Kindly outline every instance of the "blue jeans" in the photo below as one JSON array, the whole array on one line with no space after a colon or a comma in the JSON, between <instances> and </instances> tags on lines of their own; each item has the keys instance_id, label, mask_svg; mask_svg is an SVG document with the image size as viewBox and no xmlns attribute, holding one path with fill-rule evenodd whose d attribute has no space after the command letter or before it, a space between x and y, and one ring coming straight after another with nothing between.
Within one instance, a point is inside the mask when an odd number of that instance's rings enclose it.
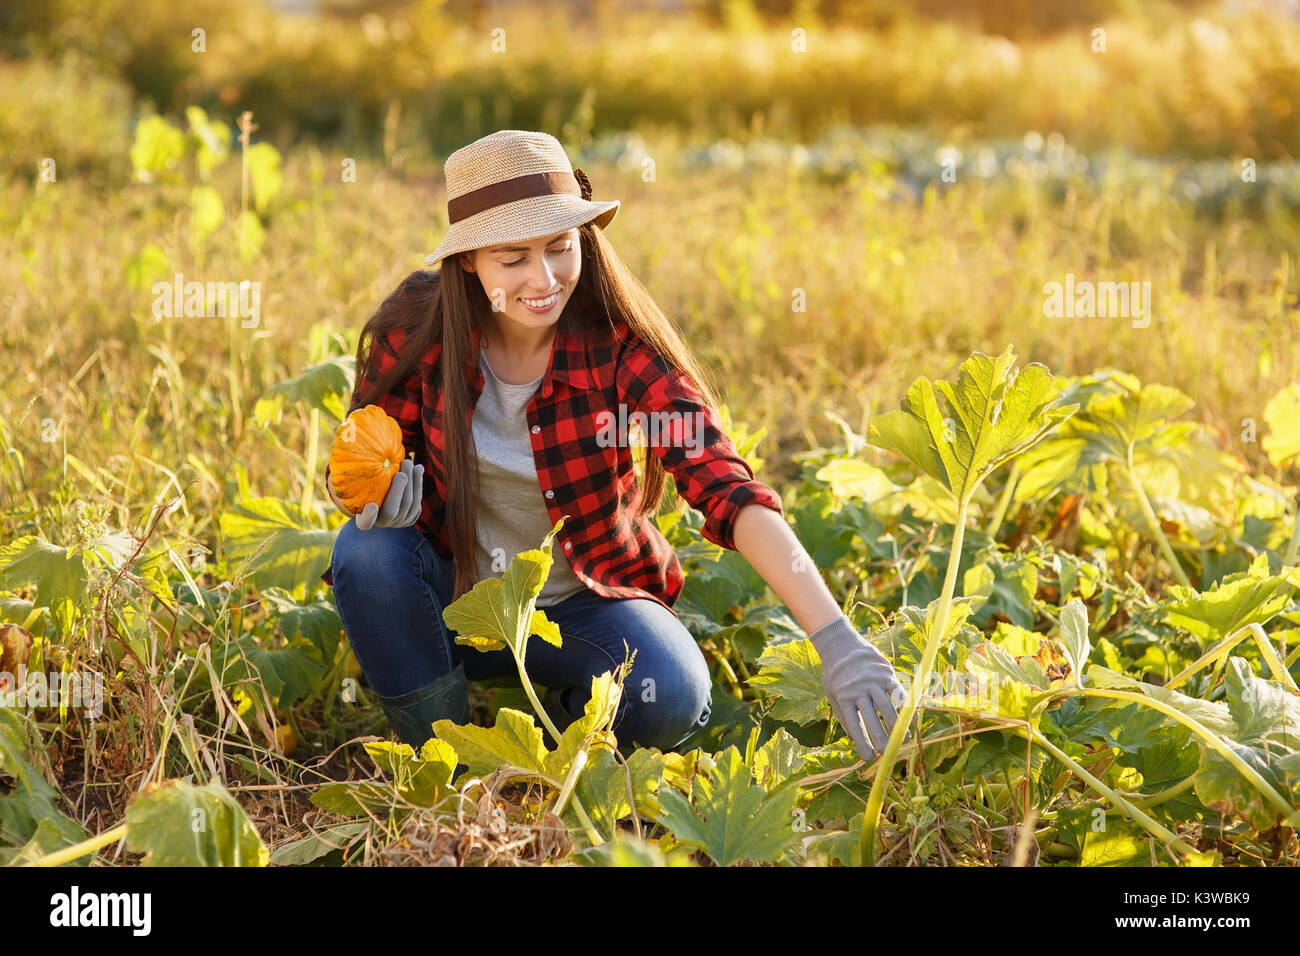
<instances>
[{"instance_id":1,"label":"blue jeans","mask_svg":"<svg viewBox=\"0 0 1300 956\"><path fill-rule=\"evenodd\" d=\"M629 742L670 751L709 720L711 679L705 659L693 637L674 612L650 598L610 599L587 588L543 610L561 631L562 645L559 649L532 635L527 641L525 661L530 680L549 688L569 688L567 710L578 717L590 696L590 678L615 669L625 659L624 643L637 654L625 684L614 726L621 747ZM342 525L333 548L331 566L336 604L352 648L370 687L378 694L391 697L419 688L451 672L460 661L470 681L517 673L509 650L483 652L454 642L441 614L452 598L455 563L442 557L415 527L357 529L354 519Z\"/></svg>"}]
</instances>

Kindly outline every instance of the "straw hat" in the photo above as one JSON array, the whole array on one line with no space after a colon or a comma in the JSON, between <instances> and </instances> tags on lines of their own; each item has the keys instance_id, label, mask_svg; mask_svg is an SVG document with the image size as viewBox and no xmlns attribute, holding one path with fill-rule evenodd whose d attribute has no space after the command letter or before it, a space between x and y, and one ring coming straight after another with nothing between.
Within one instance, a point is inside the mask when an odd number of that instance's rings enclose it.
<instances>
[{"instance_id":1,"label":"straw hat","mask_svg":"<svg viewBox=\"0 0 1300 956\"><path fill-rule=\"evenodd\" d=\"M450 255L510 241L533 239L556 234L593 220L602 230L616 216L620 201L591 201L592 187L583 170L573 168L561 144L552 135L535 131L501 130L483 137L449 155L444 165L450 228L434 252L425 257L430 266Z\"/></svg>"}]
</instances>

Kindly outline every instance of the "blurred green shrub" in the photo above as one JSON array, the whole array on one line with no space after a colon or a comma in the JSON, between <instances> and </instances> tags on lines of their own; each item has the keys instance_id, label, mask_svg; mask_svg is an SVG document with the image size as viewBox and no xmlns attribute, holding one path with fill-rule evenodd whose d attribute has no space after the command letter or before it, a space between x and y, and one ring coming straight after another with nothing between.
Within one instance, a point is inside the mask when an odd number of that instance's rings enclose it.
<instances>
[{"instance_id":1,"label":"blurred green shrub","mask_svg":"<svg viewBox=\"0 0 1300 956\"><path fill-rule=\"evenodd\" d=\"M53 158L58 176L71 173L125 179L130 170L129 150L132 92L128 85L116 77L102 74L73 55L56 62L37 55L25 60L7 62L0 59L0 172L31 180L37 179L40 164L47 158Z\"/></svg>"}]
</instances>

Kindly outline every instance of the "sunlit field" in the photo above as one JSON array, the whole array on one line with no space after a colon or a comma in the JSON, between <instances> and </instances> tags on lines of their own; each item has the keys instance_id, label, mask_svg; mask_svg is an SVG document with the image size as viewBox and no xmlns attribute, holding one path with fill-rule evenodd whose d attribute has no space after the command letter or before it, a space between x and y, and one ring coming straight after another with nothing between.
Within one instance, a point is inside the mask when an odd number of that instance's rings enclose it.
<instances>
[{"instance_id":1,"label":"sunlit field","mask_svg":"<svg viewBox=\"0 0 1300 956\"><path fill-rule=\"evenodd\" d=\"M1300 120L1300 24L1260 8L1236 14L1190 5L1043 10L980 24L939 4L814 15L811 3L783 15L737 2L699 13L566 21L520 6L493 19L421 2L344 15L296 16L244 3L0 6L0 694L22 687L0 710L0 861L8 863L346 865L1295 865L1300 856L1300 576L1295 464L1300 457ZM782 498L787 517L845 612L918 693L912 741L863 763L821 694L821 661L789 612L741 555L704 540L699 512L666 498L657 521L688 575L676 611L703 648L713 680L713 719L676 753L632 746L603 733L619 696L618 674L597 682L587 713L555 742L525 674L472 686L470 726L444 726L421 754L396 741L349 647L324 571L344 516L324 494L324 464L352 397L359 330L381 300L423 262L448 227L442 161L455 148L502 127L550 131L620 213L605 235L713 374L736 447ZM64 672L98 680L99 703L52 707L19 677ZM196 807L224 822L202 840L178 840L167 821ZM510 621L532 614L530 603L494 609Z\"/></svg>"}]
</instances>

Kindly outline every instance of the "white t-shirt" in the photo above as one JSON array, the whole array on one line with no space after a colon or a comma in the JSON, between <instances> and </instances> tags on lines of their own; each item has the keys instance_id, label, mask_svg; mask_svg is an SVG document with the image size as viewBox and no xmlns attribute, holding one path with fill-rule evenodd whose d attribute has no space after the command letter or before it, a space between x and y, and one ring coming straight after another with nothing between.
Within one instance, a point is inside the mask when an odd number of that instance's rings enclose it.
<instances>
[{"instance_id":1,"label":"white t-shirt","mask_svg":"<svg viewBox=\"0 0 1300 956\"><path fill-rule=\"evenodd\" d=\"M479 496L476 503L478 543L477 563L480 578L500 577L510 560L521 551L538 548L553 526L539 484L525 409L540 385L544 374L526 385L501 382L489 367L484 350L480 348L479 361L484 373L484 387L473 413L471 424L479 471ZM585 585L575 575L561 549L552 549L554 561L535 606L546 607L584 589Z\"/></svg>"}]
</instances>

